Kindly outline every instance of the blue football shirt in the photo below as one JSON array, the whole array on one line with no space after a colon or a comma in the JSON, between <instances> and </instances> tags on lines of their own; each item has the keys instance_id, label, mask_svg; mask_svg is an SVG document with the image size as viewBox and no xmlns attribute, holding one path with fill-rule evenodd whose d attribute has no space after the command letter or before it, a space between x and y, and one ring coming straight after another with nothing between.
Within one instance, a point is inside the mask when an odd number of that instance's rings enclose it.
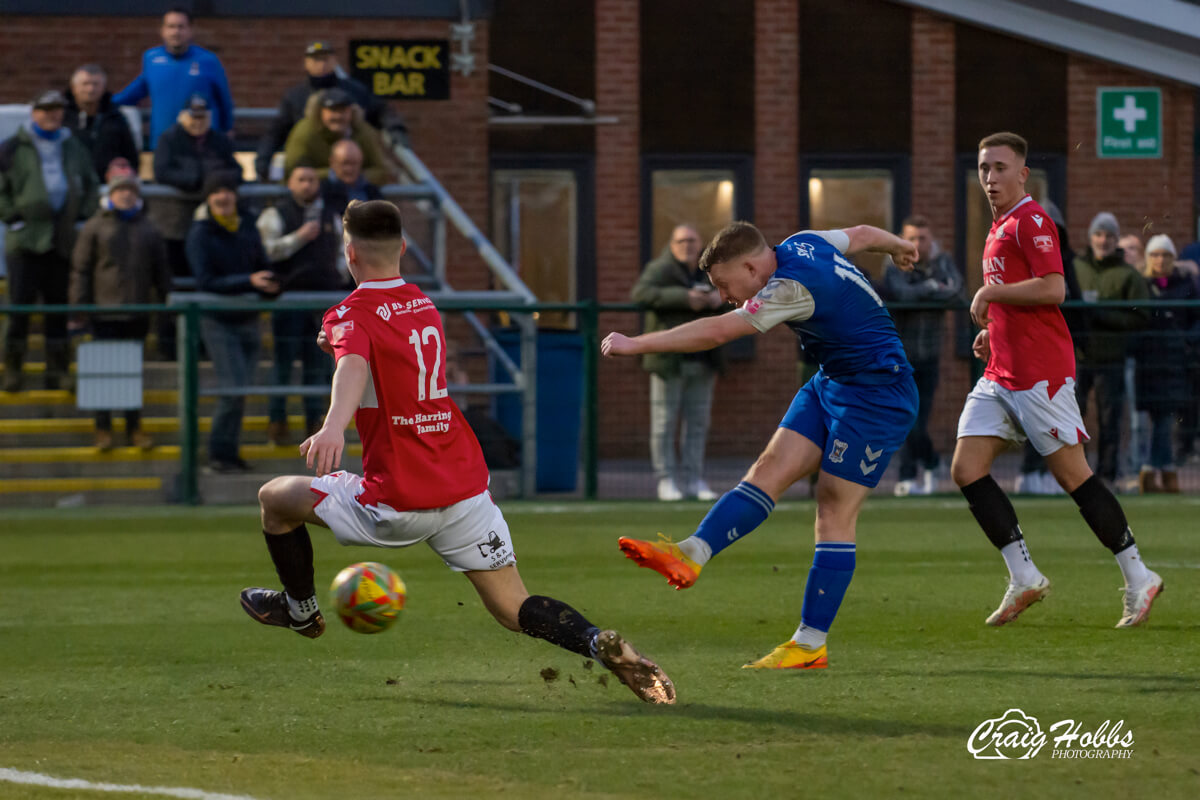
<instances>
[{"instance_id":1,"label":"blue football shirt","mask_svg":"<svg viewBox=\"0 0 1200 800\"><path fill-rule=\"evenodd\" d=\"M891 383L910 375L912 371L891 316L867 277L842 254L850 241L843 231L802 231L791 236L775 247L777 269L760 292L736 311L758 330L764 332L781 323L786 324L799 338L804 349L814 357L828 378L847 384L876 384Z\"/></svg>"}]
</instances>

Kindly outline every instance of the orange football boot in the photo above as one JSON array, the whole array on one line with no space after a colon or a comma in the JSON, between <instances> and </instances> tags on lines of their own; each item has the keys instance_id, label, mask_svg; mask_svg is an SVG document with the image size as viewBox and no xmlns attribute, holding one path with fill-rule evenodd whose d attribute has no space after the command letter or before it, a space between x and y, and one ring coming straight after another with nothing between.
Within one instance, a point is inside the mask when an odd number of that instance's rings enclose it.
<instances>
[{"instance_id":1,"label":"orange football boot","mask_svg":"<svg viewBox=\"0 0 1200 800\"><path fill-rule=\"evenodd\" d=\"M702 567L682 552L680 546L659 532L659 542L652 542L621 537L618 541L621 551L640 566L650 568L667 578L668 582L678 590L690 587L695 583Z\"/></svg>"}]
</instances>

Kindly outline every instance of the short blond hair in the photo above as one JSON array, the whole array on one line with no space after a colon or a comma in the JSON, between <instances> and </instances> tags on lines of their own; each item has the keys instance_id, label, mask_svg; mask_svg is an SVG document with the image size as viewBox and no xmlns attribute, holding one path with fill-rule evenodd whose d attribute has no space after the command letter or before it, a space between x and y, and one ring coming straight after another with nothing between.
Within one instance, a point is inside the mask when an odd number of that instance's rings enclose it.
<instances>
[{"instance_id":1,"label":"short blond hair","mask_svg":"<svg viewBox=\"0 0 1200 800\"><path fill-rule=\"evenodd\" d=\"M759 229L749 222L737 221L720 230L713 238L700 257L699 268L707 273L714 265L727 262L742 256L758 252L767 245L765 238Z\"/></svg>"}]
</instances>

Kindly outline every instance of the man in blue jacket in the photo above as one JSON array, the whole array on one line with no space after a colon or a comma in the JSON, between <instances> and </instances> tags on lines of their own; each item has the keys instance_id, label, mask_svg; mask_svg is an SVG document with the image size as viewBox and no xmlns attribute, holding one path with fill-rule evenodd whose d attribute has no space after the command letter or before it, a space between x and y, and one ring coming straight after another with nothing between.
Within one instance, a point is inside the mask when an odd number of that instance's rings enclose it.
<instances>
[{"instance_id":1,"label":"man in blue jacket","mask_svg":"<svg viewBox=\"0 0 1200 800\"><path fill-rule=\"evenodd\" d=\"M173 124L178 113L192 95L201 94L213 110L213 128L227 134L233 125L233 101L224 69L216 54L192 44L191 13L185 9L173 8L164 14L161 32L164 45L149 49L143 54L142 71L132 82L112 98L115 105L135 105L149 95L152 104L149 139L152 146L156 145L161 134Z\"/></svg>"}]
</instances>

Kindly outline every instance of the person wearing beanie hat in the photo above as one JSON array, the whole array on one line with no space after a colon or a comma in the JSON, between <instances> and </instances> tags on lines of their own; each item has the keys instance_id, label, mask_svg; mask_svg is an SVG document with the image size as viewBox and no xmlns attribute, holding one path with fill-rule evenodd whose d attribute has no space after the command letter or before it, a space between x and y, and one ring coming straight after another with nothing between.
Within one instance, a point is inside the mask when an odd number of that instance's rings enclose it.
<instances>
[{"instance_id":1,"label":"person wearing beanie hat","mask_svg":"<svg viewBox=\"0 0 1200 800\"><path fill-rule=\"evenodd\" d=\"M1089 225L1088 232L1089 238L1094 237L1097 233L1102 231L1111 235L1114 241L1119 238L1120 234L1119 224L1116 217L1110 212L1104 211L1099 213L1094 217Z\"/></svg>"},{"instance_id":2,"label":"person wearing beanie hat","mask_svg":"<svg viewBox=\"0 0 1200 800\"><path fill-rule=\"evenodd\" d=\"M278 295L279 284L270 268L260 236L250 215L239 213L237 191L239 173L221 170L208 175L201 188L204 200L196 210L186 241L186 255L199 291L225 295L242 295L255 292L268 296ZM258 313L253 311L214 311L203 314L200 319L201 335L212 360L218 386L227 388L254 384L261 335ZM210 471L223 474L248 471L250 467L240 456L239 446L245 403L244 395L222 395L217 402L208 444Z\"/></svg>"},{"instance_id":3,"label":"person wearing beanie hat","mask_svg":"<svg viewBox=\"0 0 1200 800\"><path fill-rule=\"evenodd\" d=\"M205 179L201 191L202 197L206 200L212 195L222 190L228 190L236 194L241 182L239 173L231 170L219 170L209 174Z\"/></svg>"},{"instance_id":4,"label":"person wearing beanie hat","mask_svg":"<svg viewBox=\"0 0 1200 800\"><path fill-rule=\"evenodd\" d=\"M140 199L142 192L142 188L139 180L136 175L130 174L117 174L108 184L108 191L110 196L120 189L131 189Z\"/></svg>"},{"instance_id":5,"label":"person wearing beanie hat","mask_svg":"<svg viewBox=\"0 0 1200 800\"><path fill-rule=\"evenodd\" d=\"M1150 448L1147 462L1141 466L1138 479L1139 490L1143 493L1180 491L1174 440L1177 417L1193 402L1188 370L1180 368L1192 360L1191 353L1197 345L1198 316L1192 308L1154 308L1154 301L1200 300L1200 291L1193 279L1176 268L1176 248L1171 238L1160 233L1149 240L1146 247L1146 283L1151 301L1150 316L1146 331L1140 336L1136 351L1137 363L1136 397L1138 409L1148 412L1151 422Z\"/></svg>"},{"instance_id":6,"label":"person wearing beanie hat","mask_svg":"<svg viewBox=\"0 0 1200 800\"><path fill-rule=\"evenodd\" d=\"M140 182L132 173L113 176L108 185L108 196L101 208L82 228L73 251L69 290L70 304L75 305L116 306L164 302L170 289L171 278L164 240L152 222L143 214ZM93 313L85 320L75 319L77 328L89 323L94 340L144 340L149 330L149 315L122 313L118 308L110 312ZM126 434L129 445L145 450L153 448L153 440L141 427L140 408L125 411ZM98 410L95 417L95 445L102 453L113 448L112 411Z\"/></svg>"},{"instance_id":7,"label":"person wearing beanie hat","mask_svg":"<svg viewBox=\"0 0 1200 800\"><path fill-rule=\"evenodd\" d=\"M1121 421L1125 403L1124 364L1131 336L1145 326L1149 310L1143 308L1109 308L1084 310L1090 326L1087 337L1076 342L1078 357L1076 390L1081 413L1086 417L1089 394L1094 387L1099 424L1096 437L1098 456L1097 471L1101 478L1115 486L1118 478ZM1134 267L1126 263L1123 253L1118 247L1119 227L1115 216L1108 212L1101 212L1094 217L1089 226L1089 249L1075 258L1075 270L1085 302L1147 300L1148 294L1146 282Z\"/></svg>"},{"instance_id":8,"label":"person wearing beanie hat","mask_svg":"<svg viewBox=\"0 0 1200 800\"><path fill-rule=\"evenodd\" d=\"M1176 248L1170 237L1165 234L1157 234L1150 239L1146 244L1145 249L1145 253L1147 257L1152 253L1166 253L1170 255L1171 259L1170 266L1173 266L1173 261L1177 256Z\"/></svg>"}]
</instances>

